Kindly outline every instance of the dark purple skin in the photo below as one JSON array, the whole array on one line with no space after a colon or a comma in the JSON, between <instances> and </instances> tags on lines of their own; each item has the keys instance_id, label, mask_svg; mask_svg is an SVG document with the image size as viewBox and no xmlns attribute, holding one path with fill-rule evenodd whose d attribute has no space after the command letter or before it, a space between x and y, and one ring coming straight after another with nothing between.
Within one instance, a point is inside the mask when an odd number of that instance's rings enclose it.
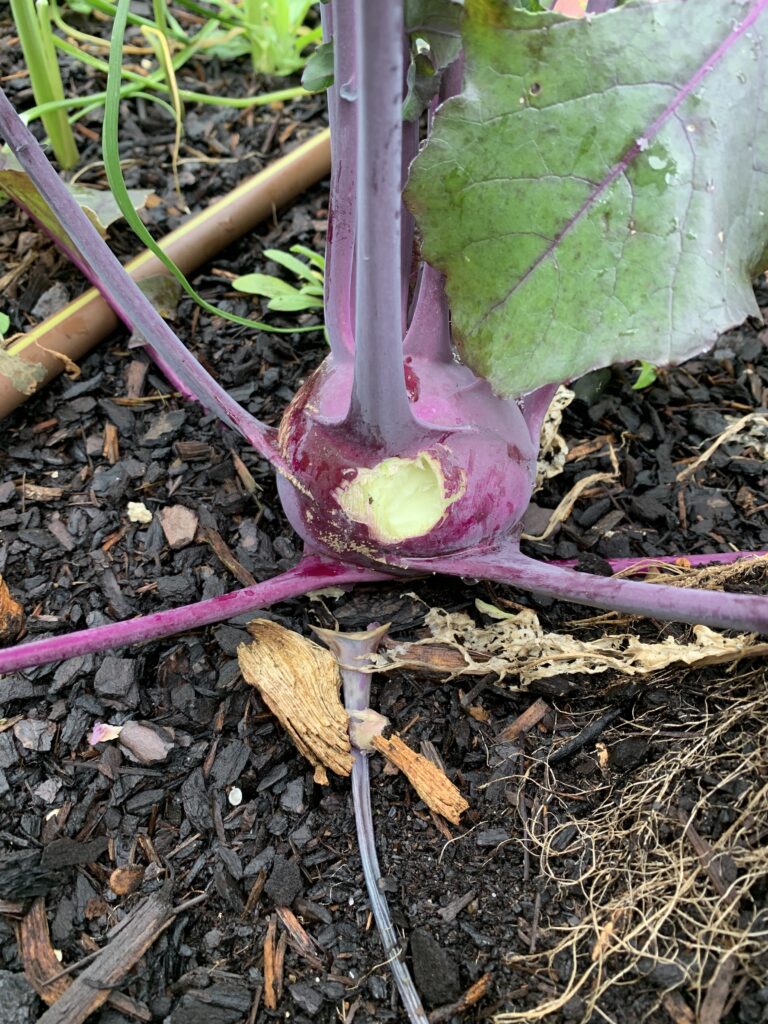
<instances>
[{"instance_id":1,"label":"dark purple skin","mask_svg":"<svg viewBox=\"0 0 768 1024\"><path fill-rule=\"evenodd\" d=\"M350 520L337 499L338 491L364 467L371 467L390 455L386 448L373 449L358 439L346 416L340 422L333 417L334 407L344 406L351 381L351 364L336 366L330 356L301 389L283 417L279 437L280 450L292 476L278 478L279 495L291 524L311 549L363 565L382 567L395 559L435 556L487 544L495 537L517 535L534 485L537 447L520 406L494 397L488 386L457 364L429 365L430 372L419 376L419 362L409 357L409 401L419 427L408 444L397 451L398 457L413 458L426 451L442 467L445 497L452 500L441 520L428 533L395 543L385 543L370 534L367 525ZM472 411L481 413L486 425L468 428Z\"/></svg>"}]
</instances>

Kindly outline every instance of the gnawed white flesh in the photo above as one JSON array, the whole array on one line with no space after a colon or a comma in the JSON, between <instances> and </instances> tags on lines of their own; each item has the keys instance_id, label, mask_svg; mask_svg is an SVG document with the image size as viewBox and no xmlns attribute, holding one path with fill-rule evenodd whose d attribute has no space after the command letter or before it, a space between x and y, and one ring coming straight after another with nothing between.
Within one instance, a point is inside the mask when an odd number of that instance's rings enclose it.
<instances>
[{"instance_id":1,"label":"gnawed white flesh","mask_svg":"<svg viewBox=\"0 0 768 1024\"><path fill-rule=\"evenodd\" d=\"M359 469L354 479L337 489L334 496L349 519L367 526L373 539L382 544L391 544L427 534L439 523L448 508L460 495L446 496L444 478L439 462L427 452L422 452L413 458L387 458L373 467Z\"/></svg>"}]
</instances>

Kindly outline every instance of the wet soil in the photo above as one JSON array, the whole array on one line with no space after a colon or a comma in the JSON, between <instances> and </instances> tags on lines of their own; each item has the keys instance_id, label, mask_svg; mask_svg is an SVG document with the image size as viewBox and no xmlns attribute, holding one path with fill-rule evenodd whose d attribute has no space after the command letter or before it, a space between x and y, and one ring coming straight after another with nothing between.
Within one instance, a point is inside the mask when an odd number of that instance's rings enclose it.
<instances>
[{"instance_id":1,"label":"wet soil","mask_svg":"<svg viewBox=\"0 0 768 1024\"><path fill-rule=\"evenodd\" d=\"M7 676L0 691L0 914L0 1020L33 1021L44 1009L22 980L19 920L42 899L55 947L70 966L107 944L112 928L155 893L178 903L206 896L177 915L114 989L129 1001L103 1007L90 1019L105 1024L140 1019L180 1024L255 1021L401 1021L403 1017L372 922L358 857L348 781L334 777L321 786L239 671L235 651L248 636L245 617L192 634ZM446 680L410 671L376 679L373 702L414 749L431 744L471 805L458 828L435 819L402 777L372 760L373 807L384 886L418 986L436 1021L487 1020L499 1012L527 1013L564 991L573 969L588 970L599 930L574 958L568 949L545 962L533 958L594 912L578 885L580 857L563 838L564 872L559 880L545 871L525 829L532 816L554 831L631 798L637 774L687 737L703 714L718 720L723 669L667 670L632 685L616 674L557 676L522 688L515 677ZM180 398L122 333L83 359L77 379L61 377L0 425L0 572L26 613L26 638L86 628L234 590L248 579L265 580L294 564L301 548L281 512L269 466L210 416ZM730 421L768 406L768 332L755 322L726 335L712 354L665 373L647 390L634 391L629 367L604 371L580 382L562 428L574 457L536 496L531 533L582 476L611 470L611 448L619 473L586 491L554 536L527 549L541 558L580 558L586 571L605 571L605 558L768 548L766 429L727 442L685 483L677 476ZM485 622L474 602L534 607L546 628L591 637L627 629L648 639L691 637L690 629L651 621L595 620L588 611L484 582L436 579L362 587L341 596L283 603L263 614L307 636L312 623L362 629L372 620L391 621L396 640L421 637L426 606L466 612ZM250 114L200 106L188 112L180 175L184 202L195 211L320 127L321 100L310 99ZM247 330L200 312L183 299L174 324L192 351L248 410L272 423L324 353L322 333L278 335ZM589 1007L594 978L549 1015L550 1021L691 1021L714 986L719 954L712 952L694 981L632 970ZM0 208L0 274L6 277L1 307L21 331L82 287L77 275L22 215L7 203ZM243 315L261 316L260 306L230 290L231 274L279 270L263 258L263 249L301 243L322 252L327 215L327 186L320 185L204 268L193 283L207 298ZM164 112L126 107L121 146L129 185L155 190L147 220L158 237L183 216L169 167L173 128ZM767 1019L768 963L736 953L727 997L710 1003L710 1019L749 1024ZM227 567L198 533L172 550L158 521L162 509L189 508L233 553ZM162 758L87 739L95 723L147 722L160 738ZM723 779L714 763L691 767L667 808L669 847L682 841L677 812L700 798L704 774L714 795ZM245 64L199 64L196 85L237 96L256 86ZM717 848L745 791L724 789L697 823L702 839ZM84 120L80 138L87 179L101 184L97 114ZM547 701L548 713L514 743L498 743L499 734L538 699ZM265 1005L265 944L283 955L276 1008ZM745 773L761 849L768 833L768 808L758 780ZM601 718L605 726L571 756L546 769L547 756ZM757 878L735 913L742 922L765 903L764 883ZM765 692L765 674L753 666L742 683L744 695ZM121 257L137 248L126 229L115 227L109 237ZM141 502L155 515L148 525L128 520L127 502ZM4 83L20 108L31 102L25 78ZM765 592L764 574L755 572L732 585ZM465 1010L453 1005L478 982L483 996ZM303 946L285 920L287 907L312 941ZM705 898L714 883L702 864L693 882ZM615 856L614 836L604 836L604 854ZM249 490L237 456L259 486ZM619 976L619 954L604 969ZM6 54L3 74L19 69Z\"/></svg>"}]
</instances>

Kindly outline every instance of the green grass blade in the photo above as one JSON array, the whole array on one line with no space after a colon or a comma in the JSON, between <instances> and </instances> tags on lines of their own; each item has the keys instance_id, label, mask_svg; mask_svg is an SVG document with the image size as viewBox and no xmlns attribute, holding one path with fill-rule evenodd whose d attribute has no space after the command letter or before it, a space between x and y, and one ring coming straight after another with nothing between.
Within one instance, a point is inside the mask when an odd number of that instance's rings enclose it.
<instances>
[{"instance_id":1,"label":"green grass blade","mask_svg":"<svg viewBox=\"0 0 768 1024\"><path fill-rule=\"evenodd\" d=\"M322 254L315 252L308 247L300 244L296 244L290 247L291 252L302 256L322 273L325 271L325 258Z\"/></svg>"},{"instance_id":2,"label":"green grass blade","mask_svg":"<svg viewBox=\"0 0 768 1024\"><path fill-rule=\"evenodd\" d=\"M185 292L207 312L246 327L278 333L293 333L297 331L316 331L320 326L297 328L280 328L238 316L209 303L195 290L178 267L155 241L133 208L128 195L120 163L118 143L119 108L121 99L120 83L123 40L126 26L129 0L119 0L114 21L110 54L103 132L103 157L109 185L125 219L138 237L180 283Z\"/></svg>"},{"instance_id":3,"label":"green grass blade","mask_svg":"<svg viewBox=\"0 0 768 1024\"><path fill-rule=\"evenodd\" d=\"M41 3L37 9L34 0L11 0L11 10L29 74L33 92L37 104L64 100L64 92L54 46L47 3ZM50 110L43 118L43 123L57 160L63 169L69 169L77 165L78 151L65 109Z\"/></svg>"},{"instance_id":4,"label":"green grass blade","mask_svg":"<svg viewBox=\"0 0 768 1024\"><path fill-rule=\"evenodd\" d=\"M297 292L293 295L279 295L269 301L268 306L269 310L279 312L300 312L315 309L322 308L322 300L317 299L303 293Z\"/></svg>"}]
</instances>

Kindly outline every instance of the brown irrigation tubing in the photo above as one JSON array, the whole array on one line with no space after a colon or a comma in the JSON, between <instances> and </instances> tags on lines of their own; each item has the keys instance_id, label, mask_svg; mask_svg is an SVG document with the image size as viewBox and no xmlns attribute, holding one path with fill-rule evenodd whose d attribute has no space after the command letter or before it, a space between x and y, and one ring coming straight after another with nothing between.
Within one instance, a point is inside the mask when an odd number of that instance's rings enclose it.
<instances>
[{"instance_id":1,"label":"brown irrigation tubing","mask_svg":"<svg viewBox=\"0 0 768 1024\"><path fill-rule=\"evenodd\" d=\"M244 182L228 194L166 236L160 244L186 275L192 272L282 206L327 175L330 169L330 144L328 131L323 131ZM97 290L92 288L57 313L32 329L4 351L32 363L43 364L47 374L38 386L44 386L64 369L65 362L60 355L76 361L119 326L119 320ZM135 280L168 272L158 258L147 250L126 265L126 269ZM0 374L0 420L28 398L13 386L7 376Z\"/></svg>"}]
</instances>

